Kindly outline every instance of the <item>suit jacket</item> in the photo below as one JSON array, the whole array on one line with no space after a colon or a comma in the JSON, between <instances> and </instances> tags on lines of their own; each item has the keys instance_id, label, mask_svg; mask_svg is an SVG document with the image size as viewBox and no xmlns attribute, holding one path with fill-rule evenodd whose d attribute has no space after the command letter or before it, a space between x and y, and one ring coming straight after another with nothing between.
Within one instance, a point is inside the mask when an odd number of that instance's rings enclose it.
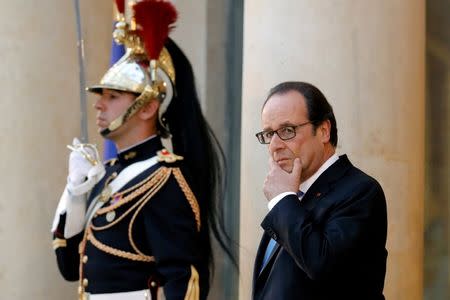
<instances>
[{"instance_id":1,"label":"suit jacket","mask_svg":"<svg viewBox=\"0 0 450 300\"><path fill-rule=\"evenodd\" d=\"M185 299L189 286L199 284L200 291L199 299L206 299L209 288L209 271L201 235L206 233L199 230L196 213L200 213L195 199L187 199L185 191L190 189L186 184L182 189L179 182L175 177L174 168L183 168L182 162L169 164L158 162L133 178L118 191L122 193L119 200L116 195L111 196L102 208L108 209L116 204L121 204L109 213L102 213L100 208L90 222L90 237L86 238L85 231L66 240L67 246L55 249L59 269L65 280L79 280L83 290L92 294L124 292L146 289L154 282L163 287L166 299L175 300ZM148 159L156 155L157 151L163 148L159 138L154 138L119 154L118 159L106 165L106 174L93 189L89 198L89 202L102 192L111 174L118 173L131 164ZM152 180L152 176L163 169L172 171L171 175L159 185L146 185ZM61 237L65 219L63 214L55 238ZM152 259L149 261L141 260L144 256ZM141 202L147 196L147 201ZM128 196L129 202L124 201Z\"/></svg>"},{"instance_id":2,"label":"suit jacket","mask_svg":"<svg viewBox=\"0 0 450 300\"><path fill-rule=\"evenodd\" d=\"M344 154L323 173L317 178L300 202L296 195L289 195L282 199L267 215L261 224L264 231L255 262L253 284L253 300L287 300L291 299L312 300L356 299L361 300L384 300L383 291L386 268L387 251L385 247L387 232L387 217L385 196L381 187L377 181L352 165ZM265 267L261 270L262 261L270 237L278 242Z\"/></svg>"}]
</instances>

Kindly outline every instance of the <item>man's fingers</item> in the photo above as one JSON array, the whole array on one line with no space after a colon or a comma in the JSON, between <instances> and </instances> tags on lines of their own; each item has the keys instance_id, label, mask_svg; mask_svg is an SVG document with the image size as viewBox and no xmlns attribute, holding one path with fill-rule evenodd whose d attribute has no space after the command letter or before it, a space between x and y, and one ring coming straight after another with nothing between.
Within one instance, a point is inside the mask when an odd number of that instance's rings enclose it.
<instances>
[{"instance_id":1,"label":"man's fingers","mask_svg":"<svg viewBox=\"0 0 450 300\"><path fill-rule=\"evenodd\" d=\"M281 170L281 166L274 160L272 156L269 156L269 166L271 170Z\"/></svg>"},{"instance_id":2,"label":"man's fingers","mask_svg":"<svg viewBox=\"0 0 450 300\"><path fill-rule=\"evenodd\" d=\"M293 166L292 173L291 173L295 178L299 178L301 174L301 163L299 158L295 158L294 163L293 161Z\"/></svg>"}]
</instances>

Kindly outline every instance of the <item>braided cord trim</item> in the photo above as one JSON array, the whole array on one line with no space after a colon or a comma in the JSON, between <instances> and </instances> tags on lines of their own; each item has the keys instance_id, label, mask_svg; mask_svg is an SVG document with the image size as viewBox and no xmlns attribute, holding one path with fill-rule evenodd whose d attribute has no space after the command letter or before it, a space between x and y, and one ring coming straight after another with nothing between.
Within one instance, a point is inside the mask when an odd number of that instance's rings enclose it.
<instances>
[{"instance_id":1,"label":"braided cord trim","mask_svg":"<svg viewBox=\"0 0 450 300\"><path fill-rule=\"evenodd\" d=\"M194 214L197 226L197 231L200 231L201 225L200 213L200 209L196 198L189 186L180 169L178 168L173 168L173 173L179 185L186 197L189 203Z\"/></svg>"},{"instance_id":2,"label":"braided cord trim","mask_svg":"<svg viewBox=\"0 0 450 300\"><path fill-rule=\"evenodd\" d=\"M154 262L155 260L154 256L149 256L141 254L136 254L117 249L114 248L106 245L97 240L94 236L91 229L89 228L89 232L87 236L87 238L92 244L94 246L98 249L109 254L119 257L124 258L135 261L150 262Z\"/></svg>"},{"instance_id":3,"label":"braided cord trim","mask_svg":"<svg viewBox=\"0 0 450 300\"><path fill-rule=\"evenodd\" d=\"M97 212L98 215L104 214L117 208L125 204L134 199L145 192L155 184L161 180L165 177L167 172L168 172L168 168L164 167L161 167L144 180L133 186L124 191L118 192L111 196L111 198L120 197L131 191L131 193L124 197L114 204L103 208L100 208Z\"/></svg>"},{"instance_id":4,"label":"braided cord trim","mask_svg":"<svg viewBox=\"0 0 450 300\"><path fill-rule=\"evenodd\" d=\"M90 225L93 230L98 231L107 229L113 226L119 222L123 219L137 207L139 206L141 202L145 200L148 194L152 195L161 188L161 184L166 182L171 173L170 169L164 167L157 170L158 174L155 174L146 184L141 186L138 191L132 193L121 200L116 204L99 210L97 213L99 215L106 213L113 210L112 207L116 208L124 204L133 200L137 197L146 192L146 194L134 204L118 218L112 222L106 225L102 226L95 226L91 223Z\"/></svg>"},{"instance_id":5,"label":"braided cord trim","mask_svg":"<svg viewBox=\"0 0 450 300\"><path fill-rule=\"evenodd\" d=\"M165 178L157 183L159 185L156 185L148 192L143 196L141 200L138 201L139 206L134 213L128 227L128 235L129 241L131 245L136 252L141 255L145 255L144 253L139 250L134 241L132 233L132 230L134 222L138 214L144 206L161 188L166 183L169 178L171 174L171 169L168 169L168 171Z\"/></svg>"},{"instance_id":6,"label":"braided cord trim","mask_svg":"<svg viewBox=\"0 0 450 300\"><path fill-rule=\"evenodd\" d=\"M187 286L187 289L184 300L199 300L200 298L199 276L199 275L197 271L193 265L191 265L191 276Z\"/></svg>"}]
</instances>

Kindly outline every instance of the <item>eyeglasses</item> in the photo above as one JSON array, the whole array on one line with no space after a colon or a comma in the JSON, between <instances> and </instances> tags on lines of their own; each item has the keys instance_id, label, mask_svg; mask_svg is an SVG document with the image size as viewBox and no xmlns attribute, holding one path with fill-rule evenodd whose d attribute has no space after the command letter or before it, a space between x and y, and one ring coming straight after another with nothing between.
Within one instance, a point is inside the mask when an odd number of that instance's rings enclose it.
<instances>
[{"instance_id":1,"label":"eyeglasses","mask_svg":"<svg viewBox=\"0 0 450 300\"><path fill-rule=\"evenodd\" d=\"M286 126L273 131L263 131L255 134L258 140L261 144L268 144L272 141L271 140L275 133L279 136L280 139L284 140L288 140L294 138L296 135L296 128L304 126L308 124L312 123L312 121L307 121L309 122L302 123L298 125L290 126Z\"/></svg>"}]
</instances>

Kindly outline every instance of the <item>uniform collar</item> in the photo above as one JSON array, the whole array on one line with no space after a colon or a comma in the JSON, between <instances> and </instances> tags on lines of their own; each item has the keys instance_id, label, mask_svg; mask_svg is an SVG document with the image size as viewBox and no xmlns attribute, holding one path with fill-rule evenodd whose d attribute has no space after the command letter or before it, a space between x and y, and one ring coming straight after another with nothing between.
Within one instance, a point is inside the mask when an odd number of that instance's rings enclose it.
<instances>
[{"instance_id":1,"label":"uniform collar","mask_svg":"<svg viewBox=\"0 0 450 300\"><path fill-rule=\"evenodd\" d=\"M153 135L145 140L123 150L118 153L118 161L122 166L129 165L135 162L144 160L151 157L155 156L157 151L161 150L163 147L160 139L158 135Z\"/></svg>"}]
</instances>

